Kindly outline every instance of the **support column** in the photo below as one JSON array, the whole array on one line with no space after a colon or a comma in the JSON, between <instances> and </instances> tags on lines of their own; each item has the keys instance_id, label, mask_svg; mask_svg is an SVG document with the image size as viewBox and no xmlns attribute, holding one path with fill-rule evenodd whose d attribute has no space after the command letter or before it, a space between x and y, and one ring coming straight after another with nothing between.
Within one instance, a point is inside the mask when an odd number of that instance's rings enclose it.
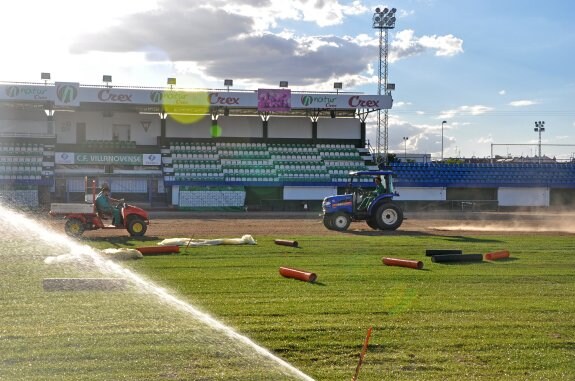
<instances>
[{"instance_id":1,"label":"support column","mask_svg":"<svg viewBox=\"0 0 575 381\"><path fill-rule=\"evenodd\" d=\"M165 113L160 113L161 130L160 134L161 140L163 142L166 137L166 126L167 114Z\"/></svg>"},{"instance_id":2,"label":"support column","mask_svg":"<svg viewBox=\"0 0 575 381\"><path fill-rule=\"evenodd\" d=\"M315 142L317 140L318 136L318 124L317 120L313 121L312 122L312 138Z\"/></svg>"}]
</instances>

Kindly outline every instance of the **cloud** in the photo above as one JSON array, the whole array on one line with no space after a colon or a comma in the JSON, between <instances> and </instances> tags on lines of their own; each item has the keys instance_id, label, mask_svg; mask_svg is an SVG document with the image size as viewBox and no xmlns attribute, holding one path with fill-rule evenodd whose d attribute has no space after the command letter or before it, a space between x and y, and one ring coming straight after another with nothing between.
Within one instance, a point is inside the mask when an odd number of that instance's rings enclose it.
<instances>
[{"instance_id":1,"label":"cloud","mask_svg":"<svg viewBox=\"0 0 575 381\"><path fill-rule=\"evenodd\" d=\"M458 116L468 115L475 116L484 114L493 110L493 108L488 106L480 105L474 105L472 106L462 106L456 109L446 110L441 112L437 119L449 119Z\"/></svg>"},{"instance_id":2,"label":"cloud","mask_svg":"<svg viewBox=\"0 0 575 381\"><path fill-rule=\"evenodd\" d=\"M389 151L394 152L399 155L403 153L405 148L404 145L403 137L408 137L407 146L408 153L432 154L434 156L439 156L441 152L441 125L433 124L416 124L403 119L399 116L393 114L389 116ZM450 135L448 127L444 131L444 149L445 151L455 146L456 142L455 138ZM373 147L375 145L377 133L375 123L368 124L367 137ZM375 115L368 117L368 122L374 122Z\"/></svg>"},{"instance_id":3,"label":"cloud","mask_svg":"<svg viewBox=\"0 0 575 381\"><path fill-rule=\"evenodd\" d=\"M538 102L530 100L516 100L518 101L513 101L508 104L509 105L515 107L522 107L534 105L539 103Z\"/></svg>"},{"instance_id":4,"label":"cloud","mask_svg":"<svg viewBox=\"0 0 575 381\"><path fill-rule=\"evenodd\" d=\"M194 67L206 78L232 78L236 81L261 85L272 85L277 83L279 76L288 81L294 90L308 86L325 83L334 78L348 78L347 87L351 88L352 84L377 83L377 77L368 76L379 51L375 48L379 41L376 35L338 36L327 34L307 34L287 29L277 29L280 21L293 20L323 27L343 23L347 17L370 12L360 1L354 1L349 4L336 0L215 0L206 3L188 2L177 0L160 0L157 8L122 16L117 23L76 37L70 49L73 54L84 55L93 52L117 53L134 52L144 53L148 62L173 62L175 67ZM451 36L426 36L415 38L413 31L403 31L391 48L393 57L405 57L430 50L439 56L456 54L461 51L462 41Z\"/></svg>"},{"instance_id":5,"label":"cloud","mask_svg":"<svg viewBox=\"0 0 575 381\"><path fill-rule=\"evenodd\" d=\"M500 95L505 95L506 94L506 90L501 90L497 93Z\"/></svg>"},{"instance_id":6,"label":"cloud","mask_svg":"<svg viewBox=\"0 0 575 381\"><path fill-rule=\"evenodd\" d=\"M479 144L485 144L492 143L493 141L493 137L490 135L487 136L481 137L477 140L478 145Z\"/></svg>"},{"instance_id":7,"label":"cloud","mask_svg":"<svg viewBox=\"0 0 575 381\"><path fill-rule=\"evenodd\" d=\"M94 51L111 52L146 52L148 60L170 60L176 62L194 62L195 66L203 68L205 75L215 78L247 79L262 83L276 83L281 72L282 79L304 86L324 81L328 78L356 75L363 72L373 60L376 52L347 38L328 35L314 36L298 36L285 32L279 33L261 32L256 29L254 18L230 13L226 10L213 7L200 7L194 4L176 7L167 7L174 0L166 0L161 9L127 16L123 21L114 27L81 36L72 46L71 51L77 54L83 54ZM333 1L313 2L316 7L334 5ZM339 6L341 12L350 11L347 7ZM312 2L300 2L309 7ZM264 5L272 2L260 1ZM159 46L164 54L159 53Z\"/></svg>"},{"instance_id":8,"label":"cloud","mask_svg":"<svg viewBox=\"0 0 575 381\"><path fill-rule=\"evenodd\" d=\"M452 35L438 36L437 35L416 37L413 30L407 29L397 33L394 40L391 44L391 50L389 58L391 63L400 59L421 54L427 51L435 51L435 56L452 56L463 53L463 40L459 39Z\"/></svg>"}]
</instances>

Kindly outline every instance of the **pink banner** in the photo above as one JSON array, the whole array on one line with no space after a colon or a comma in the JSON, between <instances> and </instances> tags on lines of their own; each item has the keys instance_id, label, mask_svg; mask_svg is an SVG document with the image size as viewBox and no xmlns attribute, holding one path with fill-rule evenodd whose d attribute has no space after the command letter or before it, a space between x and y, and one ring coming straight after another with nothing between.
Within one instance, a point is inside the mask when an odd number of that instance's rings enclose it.
<instances>
[{"instance_id":1,"label":"pink banner","mask_svg":"<svg viewBox=\"0 0 575 381\"><path fill-rule=\"evenodd\" d=\"M272 111L289 112L291 109L291 90L287 89L258 89L258 111Z\"/></svg>"}]
</instances>

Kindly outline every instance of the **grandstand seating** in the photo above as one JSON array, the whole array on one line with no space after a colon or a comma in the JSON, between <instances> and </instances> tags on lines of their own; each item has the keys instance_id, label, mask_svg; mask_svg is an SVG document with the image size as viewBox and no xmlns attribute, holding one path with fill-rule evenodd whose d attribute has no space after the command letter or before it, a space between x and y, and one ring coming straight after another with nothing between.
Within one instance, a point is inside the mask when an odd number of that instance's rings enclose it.
<instances>
[{"instance_id":1,"label":"grandstand seating","mask_svg":"<svg viewBox=\"0 0 575 381\"><path fill-rule=\"evenodd\" d=\"M175 141L170 142L168 154L171 158L163 158L165 182L184 184L202 182L241 183L255 183L259 185L290 184L300 183L307 184L330 184L346 182L349 171L368 169L367 164L371 157L361 156L357 148L348 144L267 143L223 142L196 142Z\"/></svg>"},{"instance_id":2,"label":"grandstand seating","mask_svg":"<svg viewBox=\"0 0 575 381\"><path fill-rule=\"evenodd\" d=\"M53 176L53 157L51 163L45 163L44 152L45 148L43 144L37 143L23 142L15 141L13 142L6 142L0 143L0 181L11 183L36 184L42 183L45 178Z\"/></svg>"},{"instance_id":3,"label":"grandstand seating","mask_svg":"<svg viewBox=\"0 0 575 381\"><path fill-rule=\"evenodd\" d=\"M438 163L391 163L391 167L396 175L396 185L402 186L488 187L531 187L535 186L554 187L560 187L568 185L575 185L575 164L569 163L480 163L446 164Z\"/></svg>"},{"instance_id":4,"label":"grandstand seating","mask_svg":"<svg viewBox=\"0 0 575 381\"><path fill-rule=\"evenodd\" d=\"M347 182L349 171L378 169L371 161L371 156L364 148L357 148L350 144L261 143L229 142L198 142L172 141L166 151L171 160L163 160L165 181L169 184L226 183L265 185L311 185L316 184L341 186ZM464 163L460 164L432 163L394 163L389 166L396 173L396 186L487 187L500 187L504 186L517 187L550 186L558 187L575 186L575 165L571 163Z\"/></svg>"}]
</instances>

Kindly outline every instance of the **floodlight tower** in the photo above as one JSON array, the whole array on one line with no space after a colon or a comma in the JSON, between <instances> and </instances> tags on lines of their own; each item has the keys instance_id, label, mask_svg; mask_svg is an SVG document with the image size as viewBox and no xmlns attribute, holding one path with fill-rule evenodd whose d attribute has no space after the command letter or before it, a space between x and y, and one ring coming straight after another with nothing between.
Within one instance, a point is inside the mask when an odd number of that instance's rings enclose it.
<instances>
[{"instance_id":1,"label":"floodlight tower","mask_svg":"<svg viewBox=\"0 0 575 381\"><path fill-rule=\"evenodd\" d=\"M388 55L389 51L388 34L389 30L395 28L396 16L395 18L396 8L389 9L385 7L382 11L378 6L373 16L373 29L379 29L379 65L378 88L378 95L386 94L388 89ZM382 162L387 164L388 156L388 109L383 109L383 130L382 127L382 117L380 108L377 113L376 160L378 164ZM382 144L383 146L383 156L382 153Z\"/></svg>"},{"instance_id":2,"label":"floodlight tower","mask_svg":"<svg viewBox=\"0 0 575 381\"><path fill-rule=\"evenodd\" d=\"M534 130L536 133L537 131L539 136L538 145L538 163L541 164L541 154L542 156L541 147L541 133L545 131L544 124L545 126L545 122L543 121L536 121Z\"/></svg>"}]
</instances>

